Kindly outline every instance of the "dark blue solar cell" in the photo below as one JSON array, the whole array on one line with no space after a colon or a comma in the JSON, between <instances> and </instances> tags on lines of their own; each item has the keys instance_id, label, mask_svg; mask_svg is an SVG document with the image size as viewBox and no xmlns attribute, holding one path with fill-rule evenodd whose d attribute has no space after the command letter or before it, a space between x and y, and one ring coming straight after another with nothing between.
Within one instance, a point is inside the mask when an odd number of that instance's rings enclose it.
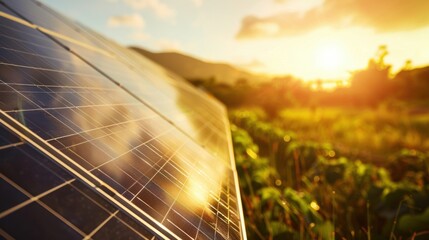
<instances>
[{"instance_id":1,"label":"dark blue solar cell","mask_svg":"<svg viewBox=\"0 0 429 240\"><path fill-rule=\"evenodd\" d=\"M41 201L47 205L85 233L88 234L90 233L97 227L106 219L111 215L104 209L91 199L81 192L79 188L72 183L42 198Z\"/></svg>"},{"instance_id":2,"label":"dark blue solar cell","mask_svg":"<svg viewBox=\"0 0 429 240\"><path fill-rule=\"evenodd\" d=\"M71 176L67 174L52 162L27 146L23 145L24 146L8 148L0 150L0 154L2 157L0 163L0 172L8 178L12 180L20 187L34 196L42 193L63 183L71 178Z\"/></svg>"},{"instance_id":3,"label":"dark blue solar cell","mask_svg":"<svg viewBox=\"0 0 429 240\"><path fill-rule=\"evenodd\" d=\"M51 212L37 203L34 202L29 205L18 210L5 217L0 219L0 226L7 234L16 239L81 239L84 237L64 222L59 219ZM22 224L27 223L29 224Z\"/></svg>"},{"instance_id":4,"label":"dark blue solar cell","mask_svg":"<svg viewBox=\"0 0 429 240\"><path fill-rule=\"evenodd\" d=\"M120 223L123 236L138 236L134 239L145 238L150 239L151 234L142 226L134 223L132 227L124 221L132 221L122 215L123 220L112 216L118 213L118 209L79 181L74 179L62 169L45 156L34 149L25 144L20 144L15 146L8 144L0 152L2 158L0 162L0 172L3 176L0 180L0 192L2 196L7 196L0 201L0 213L6 210L10 212L2 216L0 220L0 226L9 236L19 239L56 239L60 236L65 239L80 239L87 234L94 234L100 231L111 231L102 228L110 225L102 225L111 218ZM0 127L1 138L6 139L5 143L14 143L16 139L10 132ZM37 204L35 199L29 199L33 196L39 196ZM133 233L126 233L128 231Z\"/></svg>"},{"instance_id":5,"label":"dark blue solar cell","mask_svg":"<svg viewBox=\"0 0 429 240\"><path fill-rule=\"evenodd\" d=\"M198 229L197 227L189 223L187 219L176 211L170 211L168 215L167 216L167 220L163 223L167 226L173 229L177 229L180 230L175 232L178 233L179 237L183 239L193 239L197 236Z\"/></svg>"},{"instance_id":6,"label":"dark blue solar cell","mask_svg":"<svg viewBox=\"0 0 429 240\"><path fill-rule=\"evenodd\" d=\"M4 111L16 111L28 109L34 109L38 107L34 104L35 103L30 102L27 98L17 92L10 87L0 83L0 93L2 97L0 99L0 108Z\"/></svg>"},{"instance_id":7,"label":"dark blue solar cell","mask_svg":"<svg viewBox=\"0 0 429 240\"><path fill-rule=\"evenodd\" d=\"M35 213L53 223L67 237L74 238L76 232L80 238L136 238L147 237L146 224L170 237L201 238L229 237L239 240L240 234L228 234L240 225L234 182L230 182L231 174L225 108L203 94L191 88L184 81L172 79L167 72L144 59L87 29L77 25L39 3L23 0L7 0L1 2L18 13L7 10L0 3L0 10L5 13L0 18L0 85L0 119L7 122L30 142L24 143L19 139L0 129L0 170L3 175L2 190L12 193L4 208L11 211L1 219L2 228L9 235L21 237L15 228L7 224L5 218L14 222L21 218L23 225L30 225L30 221L22 220L24 215ZM24 226L33 237L51 237L37 232L34 226ZM39 196L17 208L13 207L25 202L19 193L23 191L30 196ZM7 15L22 17L37 25L36 28ZM235 216L236 224L232 225L224 219L230 215ZM47 231L44 225L38 230ZM133 213L126 218L124 213ZM143 217L146 222L142 222L139 217Z\"/></svg>"},{"instance_id":8,"label":"dark blue solar cell","mask_svg":"<svg viewBox=\"0 0 429 240\"><path fill-rule=\"evenodd\" d=\"M1 124L0 126L0 148L4 148L6 146L13 144L20 143L21 141L17 136L13 134L9 131L5 129Z\"/></svg>"},{"instance_id":9,"label":"dark blue solar cell","mask_svg":"<svg viewBox=\"0 0 429 240\"><path fill-rule=\"evenodd\" d=\"M130 228L131 228L137 231L139 234L148 239L157 239L162 239L160 238L155 236L151 233L145 228L144 229L141 225L137 224L135 220L134 220L124 213L120 212L118 212L115 216L119 221Z\"/></svg>"},{"instance_id":10,"label":"dark blue solar cell","mask_svg":"<svg viewBox=\"0 0 429 240\"><path fill-rule=\"evenodd\" d=\"M92 64L111 79L120 84L135 96L153 108L160 114L174 123L177 127L203 145L211 152L220 155L229 165L229 157L228 144L225 135L227 128L225 121L225 110L221 105L190 86L185 82L174 79L163 69L153 67L147 60L140 57L134 52L123 48L105 39L85 28L72 23L67 19L51 11L46 11L44 19L40 17L38 12L44 12L45 6L39 7L34 4L34 10L28 7L23 0L5 2L11 6L15 6L18 12L26 16L32 22L78 40L86 46L63 39L57 39L70 48L84 59ZM103 51L95 51L86 47L87 44L99 47L108 52L107 56ZM53 23L50 19L58 20ZM143 66L140 62L145 63Z\"/></svg>"},{"instance_id":11,"label":"dark blue solar cell","mask_svg":"<svg viewBox=\"0 0 429 240\"><path fill-rule=\"evenodd\" d=\"M2 179L0 179L0 195L3 196L1 201L0 202L0 212L2 212L23 202L29 198L24 194L14 187L9 183Z\"/></svg>"},{"instance_id":12,"label":"dark blue solar cell","mask_svg":"<svg viewBox=\"0 0 429 240\"><path fill-rule=\"evenodd\" d=\"M107 239L150 239L150 234L144 232L142 233L135 230L133 231L122 222L116 218L111 218L93 237L93 239L98 239L102 240Z\"/></svg>"}]
</instances>

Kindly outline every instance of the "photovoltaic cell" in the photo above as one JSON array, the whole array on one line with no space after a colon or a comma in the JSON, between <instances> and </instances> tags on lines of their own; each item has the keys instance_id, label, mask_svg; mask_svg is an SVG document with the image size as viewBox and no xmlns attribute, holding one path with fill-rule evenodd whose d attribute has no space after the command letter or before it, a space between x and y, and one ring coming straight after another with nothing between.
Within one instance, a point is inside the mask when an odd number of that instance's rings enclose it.
<instances>
[{"instance_id":1,"label":"photovoltaic cell","mask_svg":"<svg viewBox=\"0 0 429 240\"><path fill-rule=\"evenodd\" d=\"M87 29L76 25L46 7L31 1L2 1L0 8L0 122L1 190L8 199L1 202L0 225L0 236L7 238L55 238L61 235L71 238L98 238L102 239L145 238L218 239L243 239L242 224L236 174L230 160L226 117L223 107L190 87L184 81L171 78L165 71L144 59ZM33 221L28 215L45 220Z\"/></svg>"},{"instance_id":2,"label":"photovoltaic cell","mask_svg":"<svg viewBox=\"0 0 429 240\"><path fill-rule=\"evenodd\" d=\"M120 234L126 238L143 239L150 239L154 236L145 229L135 227L130 224L130 218L122 213L114 206L96 194L81 182L55 164L46 156L22 141L0 125L1 139L0 153L2 157L0 164L0 182L2 198L0 221L0 235L6 238L25 239L81 239L85 238L104 239L102 235L109 236L105 233ZM114 228L123 229L117 233Z\"/></svg>"},{"instance_id":3,"label":"photovoltaic cell","mask_svg":"<svg viewBox=\"0 0 429 240\"><path fill-rule=\"evenodd\" d=\"M69 20L54 13L45 6L24 0L14 0L12 1L5 1L8 5L17 8L19 13L26 17L29 21L47 30L46 33L50 35L70 49L83 59L91 64L117 83L122 85L134 95L143 100L160 114L168 118L177 127L196 140L214 154L225 160L229 161L227 139L225 139L226 121L224 109L213 101L209 101L195 90L182 82L174 80L162 69L153 67L147 70L147 64L141 66L140 62L131 50L125 50L107 39L101 38L85 28L76 26ZM104 46L103 49L94 46ZM133 62L126 59L134 59Z\"/></svg>"}]
</instances>

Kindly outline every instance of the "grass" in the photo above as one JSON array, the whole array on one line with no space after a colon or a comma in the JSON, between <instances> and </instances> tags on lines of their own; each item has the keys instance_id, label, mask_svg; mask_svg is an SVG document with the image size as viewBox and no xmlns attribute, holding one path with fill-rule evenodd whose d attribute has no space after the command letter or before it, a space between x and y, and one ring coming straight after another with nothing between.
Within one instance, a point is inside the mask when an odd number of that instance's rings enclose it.
<instances>
[{"instance_id":1,"label":"grass","mask_svg":"<svg viewBox=\"0 0 429 240\"><path fill-rule=\"evenodd\" d=\"M367 110L322 109L288 109L281 112L279 117L273 121L273 125L292 130L296 133L298 139L305 141L312 141L332 144L335 149L343 156L380 166L384 166L390 162L395 161L397 154L404 150L423 152L429 150L429 114L413 114L402 112L388 111L384 109Z\"/></svg>"}]
</instances>

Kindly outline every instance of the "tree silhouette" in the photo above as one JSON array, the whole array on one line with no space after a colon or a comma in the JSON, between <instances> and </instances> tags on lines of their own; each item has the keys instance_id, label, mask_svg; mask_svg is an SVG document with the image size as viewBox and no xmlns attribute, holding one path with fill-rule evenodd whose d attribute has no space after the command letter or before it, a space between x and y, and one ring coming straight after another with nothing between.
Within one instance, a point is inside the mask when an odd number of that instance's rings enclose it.
<instances>
[{"instance_id":1,"label":"tree silhouette","mask_svg":"<svg viewBox=\"0 0 429 240\"><path fill-rule=\"evenodd\" d=\"M376 52L374 57L369 60L368 65L366 69L353 72L351 78L351 93L355 96L357 104L362 105L375 105L386 97L391 91L390 75L391 65L385 63L385 57L388 55L387 46L381 45Z\"/></svg>"}]
</instances>

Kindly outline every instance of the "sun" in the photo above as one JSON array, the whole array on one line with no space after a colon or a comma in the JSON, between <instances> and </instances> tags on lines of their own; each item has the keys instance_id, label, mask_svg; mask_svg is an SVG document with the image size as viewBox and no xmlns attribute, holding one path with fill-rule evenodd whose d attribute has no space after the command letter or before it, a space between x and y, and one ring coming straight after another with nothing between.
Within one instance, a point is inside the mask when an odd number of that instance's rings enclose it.
<instances>
[{"instance_id":1,"label":"sun","mask_svg":"<svg viewBox=\"0 0 429 240\"><path fill-rule=\"evenodd\" d=\"M316 49L315 58L316 64L319 69L326 71L337 71L341 69L345 62L345 52L343 47L339 44L332 43L330 44L325 44L320 46Z\"/></svg>"}]
</instances>

